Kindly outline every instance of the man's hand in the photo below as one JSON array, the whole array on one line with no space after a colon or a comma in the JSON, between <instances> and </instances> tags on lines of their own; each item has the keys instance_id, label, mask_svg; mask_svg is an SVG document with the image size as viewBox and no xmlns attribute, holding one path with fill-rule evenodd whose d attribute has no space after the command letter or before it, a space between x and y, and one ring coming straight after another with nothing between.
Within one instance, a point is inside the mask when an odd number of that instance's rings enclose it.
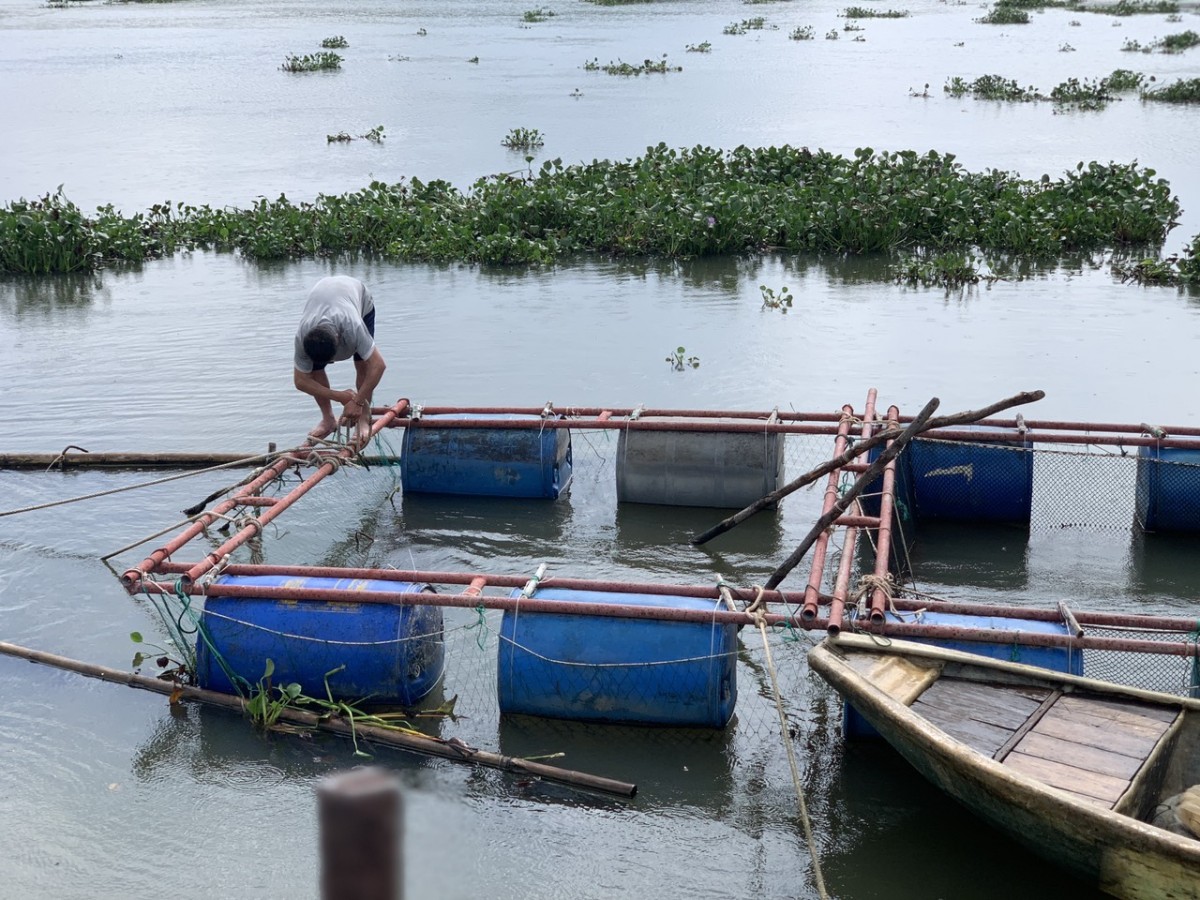
<instances>
[{"instance_id":1,"label":"man's hand","mask_svg":"<svg viewBox=\"0 0 1200 900\"><path fill-rule=\"evenodd\" d=\"M353 391L346 391L345 394L350 395L343 401L343 412L338 424L345 426L351 426L356 424L361 417L364 410L364 404Z\"/></svg>"}]
</instances>

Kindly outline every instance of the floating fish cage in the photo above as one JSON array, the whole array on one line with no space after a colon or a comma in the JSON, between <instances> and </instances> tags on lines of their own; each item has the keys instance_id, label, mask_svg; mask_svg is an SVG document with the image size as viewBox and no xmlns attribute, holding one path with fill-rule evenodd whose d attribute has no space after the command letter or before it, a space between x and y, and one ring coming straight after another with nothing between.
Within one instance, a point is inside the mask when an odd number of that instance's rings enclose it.
<instances>
[{"instance_id":1,"label":"floating fish cage","mask_svg":"<svg viewBox=\"0 0 1200 900\"><path fill-rule=\"evenodd\" d=\"M620 430L616 466L617 497L619 501L662 505L725 508L742 508L777 489L784 480L784 435L774 432L658 430ZM664 418L644 417L639 420L644 423L665 422ZM735 420L707 419L705 423L715 426ZM686 422L675 419L684 427Z\"/></svg>"},{"instance_id":2,"label":"floating fish cage","mask_svg":"<svg viewBox=\"0 0 1200 900\"><path fill-rule=\"evenodd\" d=\"M236 693L234 678L244 688L262 679L267 658L274 662L273 684L299 683L305 695L326 697L326 678L335 698L408 706L415 705L435 688L444 670L443 612L439 606L359 603L350 600L322 602L231 597L207 597L201 617L201 632L197 642L197 678L201 688ZM428 584L346 578L292 577L284 575L222 575L214 584L253 587L338 590L351 594L357 591L384 591L407 594L435 593Z\"/></svg>"},{"instance_id":3,"label":"floating fish cage","mask_svg":"<svg viewBox=\"0 0 1200 900\"><path fill-rule=\"evenodd\" d=\"M912 504L914 518L984 522L1029 523L1032 509L1034 453L1032 440L979 443L915 439L901 455L901 463L897 470L898 496ZM1002 433L1004 429L976 426L962 429L979 434Z\"/></svg>"},{"instance_id":4,"label":"floating fish cage","mask_svg":"<svg viewBox=\"0 0 1200 900\"><path fill-rule=\"evenodd\" d=\"M731 625L532 612L522 613L519 608L504 612L499 640L497 693L501 712L586 721L722 728L729 722L737 699L737 626ZM718 600L689 597L546 588L536 591L536 599L711 611L723 608Z\"/></svg>"},{"instance_id":5,"label":"floating fish cage","mask_svg":"<svg viewBox=\"0 0 1200 900\"><path fill-rule=\"evenodd\" d=\"M441 494L556 499L568 490L572 474L571 438L569 428L544 428L542 417L535 415L474 413L423 417L421 426L411 425L405 429L400 460L401 477L405 493ZM498 421L529 421L529 428L488 428L487 423ZM446 421L475 420L480 427L436 427L438 419Z\"/></svg>"},{"instance_id":6,"label":"floating fish cage","mask_svg":"<svg viewBox=\"0 0 1200 900\"><path fill-rule=\"evenodd\" d=\"M1137 522L1142 529L1149 532L1200 532L1200 450L1151 446L1141 446L1139 450L1137 465L1135 506Z\"/></svg>"}]
</instances>

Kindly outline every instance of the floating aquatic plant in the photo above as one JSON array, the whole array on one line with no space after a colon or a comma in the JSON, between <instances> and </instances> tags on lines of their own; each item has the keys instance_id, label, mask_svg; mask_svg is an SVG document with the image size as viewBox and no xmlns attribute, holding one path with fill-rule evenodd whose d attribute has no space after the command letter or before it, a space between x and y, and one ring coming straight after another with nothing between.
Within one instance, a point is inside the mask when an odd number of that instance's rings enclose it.
<instances>
[{"instance_id":1,"label":"floating aquatic plant","mask_svg":"<svg viewBox=\"0 0 1200 900\"><path fill-rule=\"evenodd\" d=\"M986 15L974 21L984 24L1006 25L1017 24L1028 24L1030 20L1028 13L1024 9L1006 5L996 5Z\"/></svg>"},{"instance_id":2,"label":"floating aquatic plant","mask_svg":"<svg viewBox=\"0 0 1200 900\"><path fill-rule=\"evenodd\" d=\"M884 18L893 19L909 17L910 13L908 10L897 10L893 9L881 10L857 6L847 7L843 12L843 16L847 18Z\"/></svg>"},{"instance_id":3,"label":"floating aquatic plant","mask_svg":"<svg viewBox=\"0 0 1200 900\"><path fill-rule=\"evenodd\" d=\"M376 143L381 143L385 136L384 126L379 125L362 134L355 136L343 131L336 134L327 135L327 143L347 143L353 141L356 137Z\"/></svg>"},{"instance_id":4,"label":"floating aquatic plant","mask_svg":"<svg viewBox=\"0 0 1200 900\"><path fill-rule=\"evenodd\" d=\"M910 286L941 287L949 291L976 284L984 277L977 260L971 253L952 251L925 256L918 254L905 258L897 265L892 267L892 277L896 283Z\"/></svg>"},{"instance_id":5,"label":"floating aquatic plant","mask_svg":"<svg viewBox=\"0 0 1200 900\"><path fill-rule=\"evenodd\" d=\"M998 75L984 75L969 82L957 76L950 79L944 87L944 93L957 97L969 94L976 99L1013 102L1051 101L1061 106L1069 106L1086 110L1100 109L1115 98L1115 94L1137 90L1144 83L1145 75L1129 70L1117 69L1108 77L1093 80L1070 78L1054 87L1049 94L1043 94L1034 86L1021 86L1017 81Z\"/></svg>"},{"instance_id":6,"label":"floating aquatic plant","mask_svg":"<svg viewBox=\"0 0 1200 900\"><path fill-rule=\"evenodd\" d=\"M321 41L321 47L328 49L343 49L349 46L347 39L343 36L339 35L325 38Z\"/></svg>"},{"instance_id":7,"label":"floating aquatic plant","mask_svg":"<svg viewBox=\"0 0 1200 900\"><path fill-rule=\"evenodd\" d=\"M466 191L443 181L374 182L363 190L296 203L285 197L258 200L245 208L162 204L144 215L123 216L106 206L87 216L60 194L0 207L0 271L40 273L91 269L106 263L150 258L188 247L235 250L251 260L350 256L365 253L388 259L540 264L580 252L677 257L766 251L863 254L910 246L939 251L975 249L1038 258L1103 247L1160 244L1181 213L1167 182L1133 163L1084 163L1059 178L1028 180L1000 171L967 172L951 155L905 151L880 154L866 147L848 156L793 147L672 149L660 143L636 159L568 165L552 159L522 178L506 174L480 179Z\"/></svg>"},{"instance_id":8,"label":"floating aquatic plant","mask_svg":"<svg viewBox=\"0 0 1200 900\"><path fill-rule=\"evenodd\" d=\"M329 71L340 69L343 57L333 52L321 52L321 53L301 55L288 55L280 68L284 71L298 73L302 72Z\"/></svg>"},{"instance_id":9,"label":"floating aquatic plant","mask_svg":"<svg viewBox=\"0 0 1200 900\"><path fill-rule=\"evenodd\" d=\"M1112 274L1125 282L1132 282L1144 285L1200 285L1200 234L1196 234L1192 241L1183 251L1165 258L1142 258L1132 262L1119 262L1114 259L1111 268Z\"/></svg>"},{"instance_id":10,"label":"floating aquatic plant","mask_svg":"<svg viewBox=\"0 0 1200 900\"><path fill-rule=\"evenodd\" d=\"M1144 91L1141 95L1142 99L1171 103L1181 103L1185 104L1200 103L1200 78L1177 80L1174 84L1163 86L1153 90Z\"/></svg>"},{"instance_id":11,"label":"floating aquatic plant","mask_svg":"<svg viewBox=\"0 0 1200 900\"><path fill-rule=\"evenodd\" d=\"M1178 13L1180 8L1178 3L1173 0L1119 0L1115 3L1090 5L1082 4L1078 7L1081 11L1112 15L1123 17L1135 15L1171 13Z\"/></svg>"},{"instance_id":12,"label":"floating aquatic plant","mask_svg":"<svg viewBox=\"0 0 1200 900\"><path fill-rule=\"evenodd\" d=\"M643 74L663 74L671 72L682 72L682 66L673 66L668 63L665 52L660 60L645 59L641 65L635 65L619 60L604 65L598 64L598 58L594 58L583 65L584 71L602 71L609 75L626 76L637 76Z\"/></svg>"},{"instance_id":13,"label":"floating aquatic plant","mask_svg":"<svg viewBox=\"0 0 1200 900\"><path fill-rule=\"evenodd\" d=\"M773 289L765 285L760 285L760 291L762 299L761 309L769 309L778 310L785 315L793 305L793 296L787 286L782 286L778 293Z\"/></svg>"},{"instance_id":14,"label":"floating aquatic plant","mask_svg":"<svg viewBox=\"0 0 1200 900\"><path fill-rule=\"evenodd\" d=\"M960 97L968 94L977 99L1013 102L1028 102L1045 98L1033 86L1023 87L1014 79L1007 79L1002 76L993 74L981 76L969 82L958 76L952 77L944 86L943 91L953 97Z\"/></svg>"},{"instance_id":15,"label":"floating aquatic plant","mask_svg":"<svg viewBox=\"0 0 1200 900\"><path fill-rule=\"evenodd\" d=\"M797 41L806 41L814 39L814 30L812 26L799 26L789 33L789 39Z\"/></svg>"},{"instance_id":16,"label":"floating aquatic plant","mask_svg":"<svg viewBox=\"0 0 1200 900\"><path fill-rule=\"evenodd\" d=\"M665 359L675 371L683 371L688 368L694 369L700 367L700 359L696 356L686 356L687 351L684 346L679 346L671 353Z\"/></svg>"},{"instance_id":17,"label":"floating aquatic plant","mask_svg":"<svg viewBox=\"0 0 1200 900\"><path fill-rule=\"evenodd\" d=\"M722 33L728 35L743 35L752 30L762 30L767 27L765 17L752 17L754 18L744 19L739 22L732 23L723 28Z\"/></svg>"},{"instance_id":18,"label":"floating aquatic plant","mask_svg":"<svg viewBox=\"0 0 1200 900\"><path fill-rule=\"evenodd\" d=\"M521 127L510 130L501 142L502 146L512 150L530 150L542 147L545 143L540 130Z\"/></svg>"},{"instance_id":19,"label":"floating aquatic plant","mask_svg":"<svg viewBox=\"0 0 1200 900\"><path fill-rule=\"evenodd\" d=\"M523 21L529 23L536 23L543 22L557 15L551 10L546 8L538 7L538 8L524 11L522 18Z\"/></svg>"},{"instance_id":20,"label":"floating aquatic plant","mask_svg":"<svg viewBox=\"0 0 1200 900\"><path fill-rule=\"evenodd\" d=\"M1200 44L1200 35L1193 31L1189 30L1157 39L1147 44L1142 44L1138 41L1133 39L1127 39L1121 48L1122 51L1147 53L1158 52L1169 54L1179 53L1196 46Z\"/></svg>"},{"instance_id":21,"label":"floating aquatic plant","mask_svg":"<svg viewBox=\"0 0 1200 900\"><path fill-rule=\"evenodd\" d=\"M712 46L711 42L706 41L699 44L689 44L685 46L685 52L707 53L711 52Z\"/></svg>"}]
</instances>

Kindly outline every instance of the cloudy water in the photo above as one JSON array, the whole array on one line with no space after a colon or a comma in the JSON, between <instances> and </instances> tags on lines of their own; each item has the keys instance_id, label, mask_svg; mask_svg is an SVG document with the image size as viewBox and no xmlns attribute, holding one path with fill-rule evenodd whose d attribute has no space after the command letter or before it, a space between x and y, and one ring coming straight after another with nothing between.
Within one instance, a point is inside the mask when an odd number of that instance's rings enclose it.
<instances>
[{"instance_id":1,"label":"cloudy water","mask_svg":"<svg viewBox=\"0 0 1200 900\"><path fill-rule=\"evenodd\" d=\"M166 199L244 207L259 196L301 199L415 177L447 179L466 189L477 177L528 166L500 142L513 127L539 128L546 140L535 161L635 157L650 145L801 145L847 153L858 147L953 152L965 166L1056 177L1082 160L1140 161L1169 179L1185 210L1166 247L1178 250L1200 230L1200 176L1193 160L1200 111L1124 100L1100 112L1056 112L1049 104L997 104L943 95L946 79L996 73L1039 88L1131 67L1163 81L1200 76L1200 49L1176 55L1122 53L1121 45L1200 27L1200 15L1116 17L1048 9L1023 28L976 24L985 7L915 0L903 20L864 19L849 33L837 3L660 2L608 8L571 0L545 22L522 22L531 2L233 2L41 5L33 0L0 0L0 202L62 190L86 210L111 202L129 215ZM1200 295L1115 283L1103 254L956 294L891 285L882 261L767 257L672 261L581 259L538 270L315 260L257 266L228 254L198 252L98 275L0 280L0 451L203 450L252 453L297 442L316 421L312 402L291 388L291 335L307 287L331 271L362 276L377 297L379 347L389 364L377 397L430 404L835 410L878 387L881 401L911 413L936 395L944 412L977 407L1024 389L1048 393L1028 417L1196 425ZM639 784L629 802L372 748L406 788L405 886L408 897L816 896L762 654L754 634L742 632L738 715L724 733L621 729L498 718L494 694L497 617L448 611L448 684L466 716L439 731L506 754L566 753L562 765ZM314 785L358 761L340 738L260 737L238 718L0 657L0 892L15 897L316 897L318 870ZM390 468L339 471L266 531L265 560L530 575L543 561L558 576L694 583L760 583L807 532L821 498L808 490L700 550L687 541L727 512L618 506L613 477L615 440L605 433L575 432L572 494L554 505L404 496ZM839 702L804 666L803 643L779 640L775 648L829 889L843 898L1080 897L1079 887L957 808L883 748L841 742ZM1127 458L1069 467L1042 461L1033 528L973 535L932 528L910 549L922 587L948 598L1192 615L1199 580L1191 541L1146 541L1129 533ZM107 666L129 667L135 630L162 640L148 603L126 595L100 557L180 521L180 511L241 476L218 472L0 519L0 639ZM0 512L138 484L161 472L0 473ZM296 76L278 70L286 55L312 53L333 34L348 39L341 72ZM639 62L664 55L683 72L624 79L582 69L586 60ZM828 454L823 439L787 441L787 472L797 475ZM790 288L796 303L786 315L762 307L761 285ZM325 135L381 126L385 140L330 144ZM701 366L674 372L665 359L681 345ZM722 29L759 15L768 27L734 36ZM117 570L141 559L137 549L115 557ZM803 25L816 40L788 40Z\"/></svg>"}]
</instances>

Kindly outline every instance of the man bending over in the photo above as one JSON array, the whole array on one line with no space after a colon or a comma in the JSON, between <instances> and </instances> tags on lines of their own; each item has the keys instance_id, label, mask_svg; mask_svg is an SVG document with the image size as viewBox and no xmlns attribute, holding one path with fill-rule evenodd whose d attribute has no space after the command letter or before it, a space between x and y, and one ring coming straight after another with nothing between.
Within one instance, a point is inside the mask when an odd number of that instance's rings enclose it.
<instances>
[{"instance_id":1,"label":"man bending over","mask_svg":"<svg viewBox=\"0 0 1200 900\"><path fill-rule=\"evenodd\" d=\"M371 427L371 396L387 366L374 342L375 308L369 291L360 280L345 275L321 278L309 293L295 338L294 365L294 384L297 389L314 397L323 418L309 434L320 437L333 431L339 423L356 428L356 437L365 441ZM333 390L325 371L326 365L353 357L355 363L357 384L354 390ZM335 418L332 407L334 401L343 404L342 416Z\"/></svg>"}]
</instances>

